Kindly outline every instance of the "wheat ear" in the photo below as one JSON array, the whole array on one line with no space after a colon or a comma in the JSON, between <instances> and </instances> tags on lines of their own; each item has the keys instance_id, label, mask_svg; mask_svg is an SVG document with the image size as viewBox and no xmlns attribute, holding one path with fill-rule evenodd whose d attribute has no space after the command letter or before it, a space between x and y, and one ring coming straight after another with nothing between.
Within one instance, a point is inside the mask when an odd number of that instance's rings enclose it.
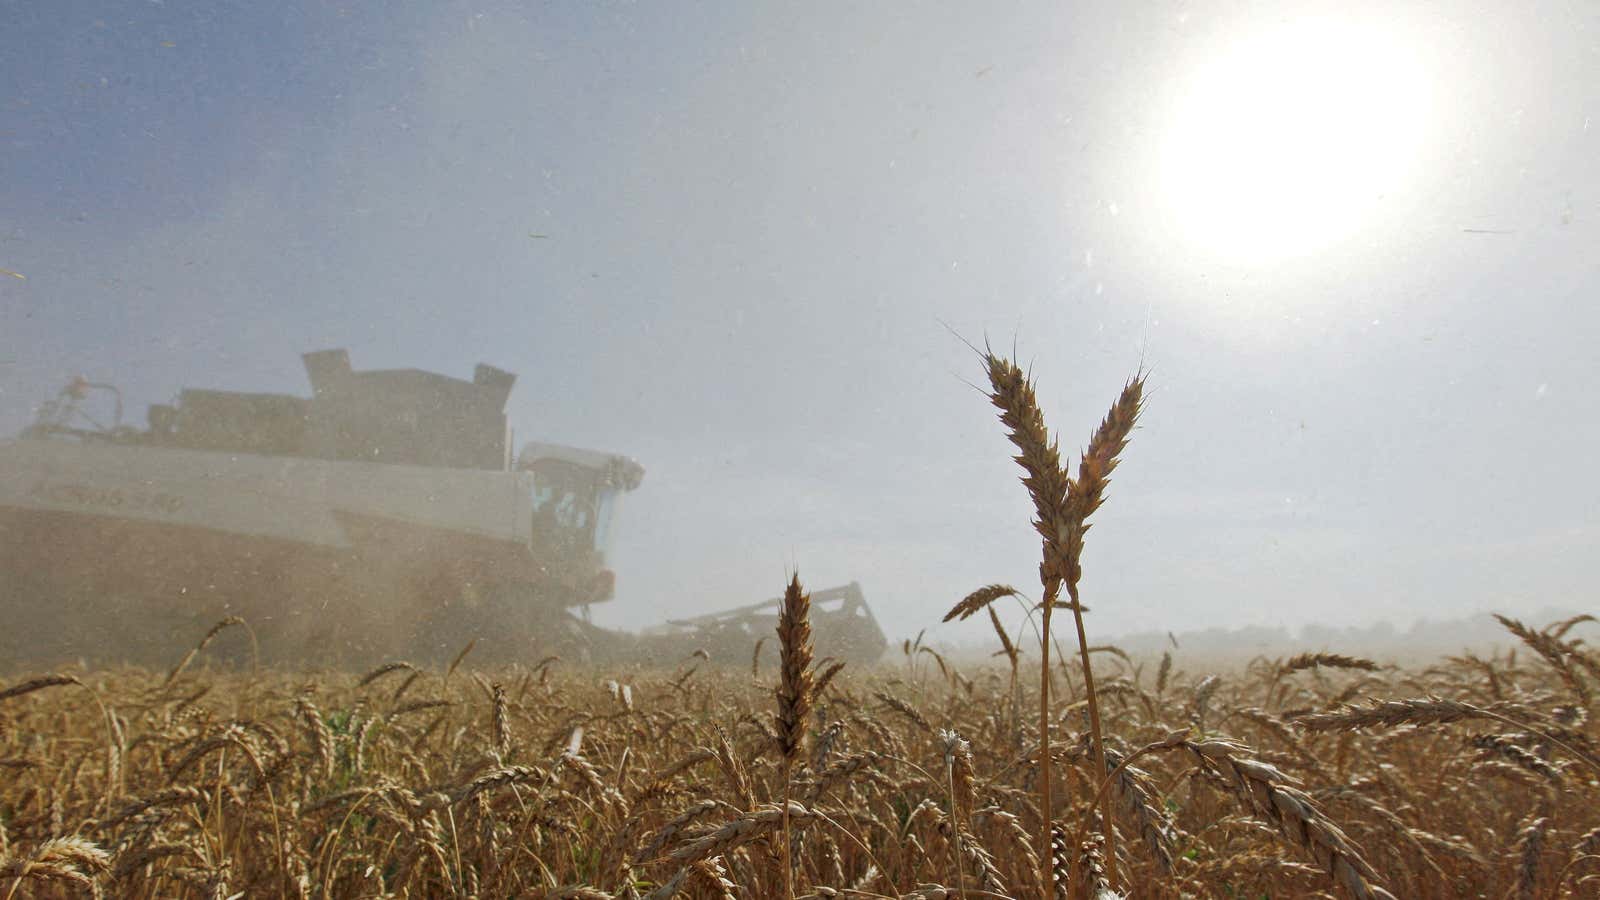
<instances>
[{"instance_id":1,"label":"wheat ear","mask_svg":"<svg viewBox=\"0 0 1600 900\"><path fill-rule=\"evenodd\" d=\"M1356 900L1394 900L1393 895L1376 884L1377 875L1343 831L1323 815L1306 795L1291 785L1290 779L1276 768L1250 757L1248 748L1230 741L1207 740L1182 743L1205 767L1222 775L1233 791L1257 816L1273 824L1285 839L1306 849L1334 881L1346 888Z\"/></svg>"},{"instance_id":2,"label":"wheat ear","mask_svg":"<svg viewBox=\"0 0 1600 900\"><path fill-rule=\"evenodd\" d=\"M1058 445L1048 432L1031 382L1016 364L989 351L985 355L991 403L1000 410L1000 421L1008 431L1008 437L1019 453L1014 459L1026 472L1022 481L1029 494L1035 510L1034 526L1042 541L1042 559L1039 570L1042 588L1040 698L1039 728L1041 745L1039 790L1042 818L1039 835L1040 882L1048 896L1054 894L1055 870L1050 864L1053 798L1050 744L1050 635L1051 615L1066 571L1057 539L1067 522L1066 497L1068 480L1061 467Z\"/></svg>"},{"instance_id":3,"label":"wheat ear","mask_svg":"<svg viewBox=\"0 0 1600 900\"><path fill-rule=\"evenodd\" d=\"M813 699L815 686L811 666L813 658L811 630L809 620L810 596L802 590L797 573L791 579L784 596L777 631L780 648L780 680L776 693L778 711L775 725L780 762L780 777L782 781L782 815L783 869L786 897L794 898L792 848L790 829L790 799L792 767L799 754Z\"/></svg>"}]
</instances>

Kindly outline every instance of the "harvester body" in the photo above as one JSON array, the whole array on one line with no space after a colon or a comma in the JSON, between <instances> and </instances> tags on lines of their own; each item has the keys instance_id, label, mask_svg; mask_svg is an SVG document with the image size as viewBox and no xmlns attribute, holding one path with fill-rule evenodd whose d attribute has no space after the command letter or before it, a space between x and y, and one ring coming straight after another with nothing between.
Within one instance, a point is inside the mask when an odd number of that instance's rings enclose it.
<instances>
[{"instance_id":1,"label":"harvester body","mask_svg":"<svg viewBox=\"0 0 1600 900\"><path fill-rule=\"evenodd\" d=\"M479 638L481 654L508 658L585 639L586 624L570 612L612 598L614 579L604 560L618 498L641 483L642 467L625 457L551 444L527 443L514 455L503 409L516 376L480 365L471 382L417 370L353 371L343 350L306 355L312 397L185 389L174 405L152 406L146 429L120 425L120 396L109 386L74 381L19 438L0 442L0 602L9 625L0 638L0 660L91 659L145 661L228 615L246 619L266 660L352 664L402 657L436 660ZM97 421L88 409L102 392L116 398L112 424Z\"/></svg>"}]
</instances>

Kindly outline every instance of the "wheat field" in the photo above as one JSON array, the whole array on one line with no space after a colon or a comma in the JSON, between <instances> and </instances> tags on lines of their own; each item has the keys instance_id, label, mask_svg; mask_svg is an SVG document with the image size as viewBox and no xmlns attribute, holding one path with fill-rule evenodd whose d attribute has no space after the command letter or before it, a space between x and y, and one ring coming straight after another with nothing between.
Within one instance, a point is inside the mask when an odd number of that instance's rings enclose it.
<instances>
[{"instance_id":1,"label":"wheat field","mask_svg":"<svg viewBox=\"0 0 1600 900\"><path fill-rule=\"evenodd\" d=\"M996 628L991 661L961 664L915 642L879 666L859 669L815 656L803 584L789 580L772 661L716 659L689 645L676 667L589 669L555 657L484 671L464 652L449 669L422 670L400 660L370 672L304 672L213 666L206 645L238 620L224 620L167 670L104 670L22 674L0 687L0 897L393 897L1292 898L1600 897L1600 754L1591 717L1600 656L1583 638L1589 615L1537 627L1504 618L1509 649L1398 668L1338 652L1250 660L1212 670L1190 666L1180 648L1151 660L1091 642L1078 590L1090 522L1142 408L1142 379L1132 379L1087 444L1075 474L1063 465L1025 374L1007 359L983 353L992 397L1025 474L1041 548L1039 590L981 586L928 620L987 617ZM996 605L1018 604L1030 613L1019 631L1003 629Z\"/></svg>"}]
</instances>

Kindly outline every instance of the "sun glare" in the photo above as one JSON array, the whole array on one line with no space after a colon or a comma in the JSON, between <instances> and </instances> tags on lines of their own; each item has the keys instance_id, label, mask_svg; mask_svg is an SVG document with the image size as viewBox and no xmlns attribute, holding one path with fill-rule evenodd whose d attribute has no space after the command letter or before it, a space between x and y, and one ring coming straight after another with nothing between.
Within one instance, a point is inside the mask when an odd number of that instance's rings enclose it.
<instances>
[{"instance_id":1,"label":"sun glare","mask_svg":"<svg viewBox=\"0 0 1600 900\"><path fill-rule=\"evenodd\" d=\"M1262 263L1315 252L1381 218L1384 195L1403 183L1417 155L1427 103L1426 84L1415 56L1395 35L1329 22L1307 22L1274 28L1224 48L1187 79L1164 146L1163 185L1174 230L1207 252L1240 263Z\"/></svg>"}]
</instances>

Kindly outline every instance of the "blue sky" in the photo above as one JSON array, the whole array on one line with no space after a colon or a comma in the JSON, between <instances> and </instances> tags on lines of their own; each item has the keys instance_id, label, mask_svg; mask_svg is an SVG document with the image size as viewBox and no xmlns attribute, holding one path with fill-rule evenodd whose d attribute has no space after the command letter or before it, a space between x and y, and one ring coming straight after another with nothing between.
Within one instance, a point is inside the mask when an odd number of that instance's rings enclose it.
<instances>
[{"instance_id":1,"label":"blue sky","mask_svg":"<svg viewBox=\"0 0 1600 900\"><path fill-rule=\"evenodd\" d=\"M306 392L299 353L344 345L359 368L413 366L464 375L480 360L520 373L509 411L520 435L629 452L648 469L643 488L627 499L615 557L620 595L600 619L630 626L774 594L792 566L816 587L858 579L893 633L914 633L978 583L1035 581L1027 502L961 336L1019 348L1066 448L1076 449L1141 360L1153 370L1149 409L1091 538L1084 590L1103 630L1232 624L1344 623L1589 604L1594 581L1600 423L1595 398L1600 189L1592 111L1600 107L1600 16L1585 4L1531 4L1513 18L1492 4L1384 5L1384 17L1427 63L1434 87L1422 160L1354 232L1297 258L1244 266L1175 241L1156 190L1155 148L1190 72L1241 30L1313 12L1372 16L1373 7L1264 4L1027 4L999 13L959 4L761 9L751 5L110 2L0 2L0 265L28 279L0 278L0 432L13 433L71 373L119 382L137 410L188 385Z\"/></svg>"}]
</instances>

